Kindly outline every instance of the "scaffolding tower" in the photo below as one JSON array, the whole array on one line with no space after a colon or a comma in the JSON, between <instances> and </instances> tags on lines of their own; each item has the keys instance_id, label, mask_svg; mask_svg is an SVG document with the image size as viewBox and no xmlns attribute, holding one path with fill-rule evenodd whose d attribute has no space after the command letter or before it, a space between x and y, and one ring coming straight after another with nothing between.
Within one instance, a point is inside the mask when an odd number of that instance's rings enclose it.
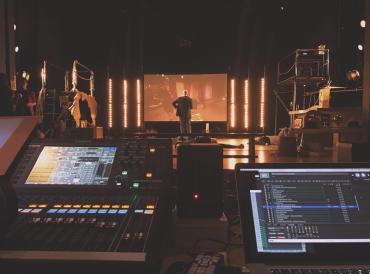
<instances>
[{"instance_id":1,"label":"scaffolding tower","mask_svg":"<svg viewBox=\"0 0 370 274\"><path fill-rule=\"evenodd\" d=\"M277 87L274 91L276 98L275 108L277 109L278 102L280 103L290 116L290 127L293 127L295 116L305 110L313 108L317 105L319 98L319 89L324 86L330 83L329 64L329 50L322 47L317 48L319 49L298 49L283 58L278 62L277 77ZM275 131L277 131L277 112L275 118Z\"/></svg>"}]
</instances>

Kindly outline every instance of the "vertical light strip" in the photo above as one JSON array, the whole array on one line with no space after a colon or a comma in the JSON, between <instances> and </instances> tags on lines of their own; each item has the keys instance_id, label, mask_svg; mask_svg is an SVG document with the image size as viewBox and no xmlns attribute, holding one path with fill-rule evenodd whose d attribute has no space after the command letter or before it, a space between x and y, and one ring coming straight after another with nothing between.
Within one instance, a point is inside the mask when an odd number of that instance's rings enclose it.
<instances>
[{"instance_id":1,"label":"vertical light strip","mask_svg":"<svg viewBox=\"0 0 370 274\"><path fill-rule=\"evenodd\" d=\"M141 86L140 79L137 79L136 84L136 92L137 110L137 127L141 127L141 95Z\"/></svg>"},{"instance_id":2,"label":"vertical light strip","mask_svg":"<svg viewBox=\"0 0 370 274\"><path fill-rule=\"evenodd\" d=\"M265 126L265 79L263 78L261 78L260 89L260 123L260 128L264 128Z\"/></svg>"},{"instance_id":3,"label":"vertical light strip","mask_svg":"<svg viewBox=\"0 0 370 274\"><path fill-rule=\"evenodd\" d=\"M244 83L244 128L247 129L249 128L249 84L248 80L245 80Z\"/></svg>"},{"instance_id":4,"label":"vertical light strip","mask_svg":"<svg viewBox=\"0 0 370 274\"><path fill-rule=\"evenodd\" d=\"M122 84L123 92L123 124L123 128L127 128L128 126L128 89L127 80L123 80Z\"/></svg>"},{"instance_id":5,"label":"vertical light strip","mask_svg":"<svg viewBox=\"0 0 370 274\"><path fill-rule=\"evenodd\" d=\"M113 127L113 83L111 78L109 78L108 83L108 127L111 128Z\"/></svg>"},{"instance_id":6,"label":"vertical light strip","mask_svg":"<svg viewBox=\"0 0 370 274\"><path fill-rule=\"evenodd\" d=\"M230 105L230 126L231 128L235 128L236 122L236 117L235 96L235 79L231 79L231 84Z\"/></svg>"}]
</instances>

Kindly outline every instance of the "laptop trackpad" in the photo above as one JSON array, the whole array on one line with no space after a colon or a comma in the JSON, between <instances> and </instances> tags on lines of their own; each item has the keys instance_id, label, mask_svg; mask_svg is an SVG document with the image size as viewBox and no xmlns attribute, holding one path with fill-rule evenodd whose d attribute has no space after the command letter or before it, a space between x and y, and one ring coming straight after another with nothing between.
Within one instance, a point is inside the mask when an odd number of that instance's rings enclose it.
<instances>
[{"instance_id":1,"label":"laptop trackpad","mask_svg":"<svg viewBox=\"0 0 370 274\"><path fill-rule=\"evenodd\" d=\"M255 264L251 263L253 264L247 264L247 268L248 268L251 274L271 274L271 272L267 266L263 264Z\"/></svg>"}]
</instances>

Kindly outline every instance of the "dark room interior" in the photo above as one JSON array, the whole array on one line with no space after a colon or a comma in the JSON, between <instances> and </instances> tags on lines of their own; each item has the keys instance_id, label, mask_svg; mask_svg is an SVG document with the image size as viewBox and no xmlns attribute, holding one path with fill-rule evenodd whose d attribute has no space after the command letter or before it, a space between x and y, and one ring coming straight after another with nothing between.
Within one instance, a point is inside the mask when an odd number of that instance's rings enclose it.
<instances>
[{"instance_id":1,"label":"dark room interior","mask_svg":"<svg viewBox=\"0 0 370 274\"><path fill-rule=\"evenodd\" d=\"M194 273L353 274L370 273L370 32L370 0L115 0L97 1L75 0L0 0L0 268L7 273L135 273L190 274Z\"/></svg>"}]
</instances>

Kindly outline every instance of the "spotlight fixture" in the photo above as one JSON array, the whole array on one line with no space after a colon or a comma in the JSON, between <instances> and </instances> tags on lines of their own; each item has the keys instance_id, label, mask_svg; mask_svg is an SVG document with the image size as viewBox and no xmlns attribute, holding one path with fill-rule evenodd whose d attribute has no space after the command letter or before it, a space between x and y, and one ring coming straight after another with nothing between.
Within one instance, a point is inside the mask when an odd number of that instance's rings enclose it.
<instances>
[{"instance_id":1,"label":"spotlight fixture","mask_svg":"<svg viewBox=\"0 0 370 274\"><path fill-rule=\"evenodd\" d=\"M354 81L354 82L359 80L360 76L360 74L358 70L351 70L347 72L346 75L347 79L350 81Z\"/></svg>"}]
</instances>

